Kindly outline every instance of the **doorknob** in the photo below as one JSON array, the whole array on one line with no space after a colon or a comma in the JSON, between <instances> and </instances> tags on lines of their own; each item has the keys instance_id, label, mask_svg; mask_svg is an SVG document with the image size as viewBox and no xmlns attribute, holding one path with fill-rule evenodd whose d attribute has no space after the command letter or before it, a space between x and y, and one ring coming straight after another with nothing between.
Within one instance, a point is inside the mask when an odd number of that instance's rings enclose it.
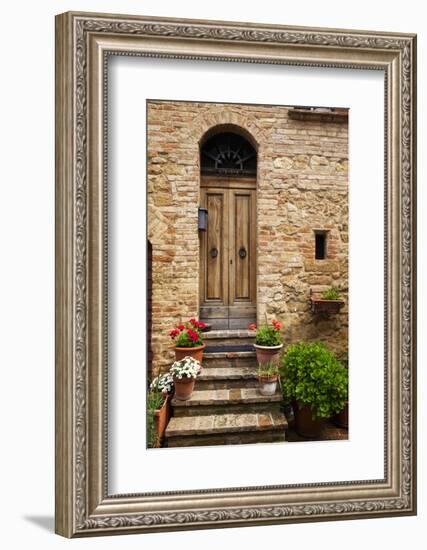
<instances>
[{"instance_id":1,"label":"doorknob","mask_svg":"<svg viewBox=\"0 0 427 550\"><path fill-rule=\"evenodd\" d=\"M218 256L218 252L217 248L213 247L210 251L210 254L212 258L216 258Z\"/></svg>"},{"instance_id":2,"label":"doorknob","mask_svg":"<svg viewBox=\"0 0 427 550\"><path fill-rule=\"evenodd\" d=\"M246 257L247 253L247 252L244 246L241 246L239 250L239 254L240 258L244 259Z\"/></svg>"}]
</instances>

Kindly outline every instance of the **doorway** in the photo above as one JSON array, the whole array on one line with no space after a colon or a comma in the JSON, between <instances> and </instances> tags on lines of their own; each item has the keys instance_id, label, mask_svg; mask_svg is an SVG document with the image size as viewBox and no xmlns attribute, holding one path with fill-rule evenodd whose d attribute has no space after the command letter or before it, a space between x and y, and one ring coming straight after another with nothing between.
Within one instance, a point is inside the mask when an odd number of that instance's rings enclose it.
<instances>
[{"instance_id":1,"label":"doorway","mask_svg":"<svg viewBox=\"0 0 427 550\"><path fill-rule=\"evenodd\" d=\"M200 319L211 325L213 329L246 329L248 324L256 321L256 151L249 142L240 135L228 132L213 135L201 149L201 177L200 206L207 210L207 230L200 233Z\"/></svg>"}]
</instances>

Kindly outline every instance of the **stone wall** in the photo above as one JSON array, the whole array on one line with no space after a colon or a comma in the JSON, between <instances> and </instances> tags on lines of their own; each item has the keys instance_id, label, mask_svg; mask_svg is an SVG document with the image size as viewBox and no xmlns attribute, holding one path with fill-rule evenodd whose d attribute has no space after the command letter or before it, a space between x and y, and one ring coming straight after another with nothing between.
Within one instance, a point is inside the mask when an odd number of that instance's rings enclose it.
<instances>
[{"instance_id":1,"label":"stone wall","mask_svg":"<svg viewBox=\"0 0 427 550\"><path fill-rule=\"evenodd\" d=\"M348 322L348 123L290 119L288 107L184 102L149 101L147 106L148 138L148 238L153 246L152 317L152 346L154 371L168 367L173 359L168 332L180 320L198 316L199 290L199 242L197 226L200 180L199 142L207 131L218 125L233 125L244 129L256 143L258 152L257 195L258 236L257 241L257 322L275 318L283 323L285 344L302 340L323 340L336 352L347 350ZM310 311L310 288L320 285L333 285L339 288L346 304L339 314L327 317L315 316ZM328 230L328 257L324 260L314 260L315 230Z\"/></svg>"}]
</instances>

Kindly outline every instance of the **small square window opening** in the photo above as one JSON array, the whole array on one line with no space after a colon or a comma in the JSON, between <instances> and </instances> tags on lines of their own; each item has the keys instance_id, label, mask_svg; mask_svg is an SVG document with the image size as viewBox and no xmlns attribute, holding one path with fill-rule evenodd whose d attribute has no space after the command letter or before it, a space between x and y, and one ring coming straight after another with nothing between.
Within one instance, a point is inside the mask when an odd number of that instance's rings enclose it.
<instances>
[{"instance_id":1,"label":"small square window opening","mask_svg":"<svg viewBox=\"0 0 427 550\"><path fill-rule=\"evenodd\" d=\"M315 231L315 260L321 260L326 259L327 255L327 231Z\"/></svg>"}]
</instances>

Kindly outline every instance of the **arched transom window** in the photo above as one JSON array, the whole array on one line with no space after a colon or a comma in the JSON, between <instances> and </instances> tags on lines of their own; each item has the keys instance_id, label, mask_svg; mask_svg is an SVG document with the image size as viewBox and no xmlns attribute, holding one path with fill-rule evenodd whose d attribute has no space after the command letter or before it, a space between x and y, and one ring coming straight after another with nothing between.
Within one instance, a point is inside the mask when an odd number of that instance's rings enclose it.
<instances>
[{"instance_id":1,"label":"arched transom window","mask_svg":"<svg viewBox=\"0 0 427 550\"><path fill-rule=\"evenodd\" d=\"M256 150L246 139L239 135L231 132L221 132L207 139L201 149L201 173L204 175L214 175L227 177L231 176L235 177L237 176L248 177L256 176L256 169L257 157Z\"/></svg>"}]
</instances>

